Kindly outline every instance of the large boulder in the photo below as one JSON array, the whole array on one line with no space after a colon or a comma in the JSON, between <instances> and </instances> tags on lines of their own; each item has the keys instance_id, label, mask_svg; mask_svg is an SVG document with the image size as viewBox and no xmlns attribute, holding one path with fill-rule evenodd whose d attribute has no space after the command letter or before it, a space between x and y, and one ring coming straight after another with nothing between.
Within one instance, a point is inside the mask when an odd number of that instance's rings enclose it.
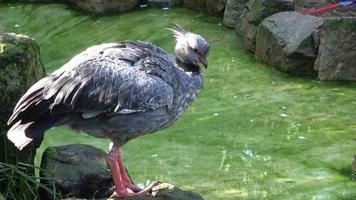
<instances>
[{"instance_id":1,"label":"large boulder","mask_svg":"<svg viewBox=\"0 0 356 200\"><path fill-rule=\"evenodd\" d=\"M78 144L72 144L74 145L69 145L47 148L43 154L41 165L41 183L50 188L55 187L55 190L60 193L63 198L74 199L78 198L83 199L103 198L111 196L110 189L113 185L111 174L107 167L106 159L107 155L104 151L88 145ZM167 183L160 183L152 189L152 196L141 196L135 197L117 198L124 200L202 200L203 198L198 194L188 191L184 191L179 188ZM52 199L53 195L42 189L40 192L41 198L46 199Z\"/></svg>"},{"instance_id":2,"label":"large boulder","mask_svg":"<svg viewBox=\"0 0 356 200\"><path fill-rule=\"evenodd\" d=\"M326 18L322 27L320 35L320 43L318 57L315 63L315 69L318 70L318 75L319 79L324 80L345 80L356 81L356 18Z\"/></svg>"},{"instance_id":3,"label":"large boulder","mask_svg":"<svg viewBox=\"0 0 356 200\"><path fill-rule=\"evenodd\" d=\"M249 22L253 24L258 25L266 18L276 13L284 11L294 11L295 9L294 4L294 0L253 0L250 11L249 12L247 16L248 23Z\"/></svg>"},{"instance_id":4,"label":"large boulder","mask_svg":"<svg viewBox=\"0 0 356 200\"><path fill-rule=\"evenodd\" d=\"M43 179L41 179L41 183L51 188L55 187L55 190L59 192L63 197L74 196L80 198L94 198L92 197L102 198L108 196L107 191L113 186L111 174L107 168L106 159L107 155L104 151L88 145L80 144L73 145L70 145L54 147L50 147L46 149L42 156L41 166L41 170L40 174ZM40 194L43 199L51 199L52 195L41 189Z\"/></svg>"},{"instance_id":5,"label":"large boulder","mask_svg":"<svg viewBox=\"0 0 356 200\"><path fill-rule=\"evenodd\" d=\"M82 10L86 12L97 14L98 14L121 13L132 9L135 8L138 3L138 0L67 0L69 3Z\"/></svg>"},{"instance_id":6,"label":"large boulder","mask_svg":"<svg viewBox=\"0 0 356 200\"><path fill-rule=\"evenodd\" d=\"M226 0L203 0L205 1L199 0L183 0L184 3L186 7L196 10L204 12L210 15L216 16L220 17L223 16L226 2Z\"/></svg>"},{"instance_id":7,"label":"large boulder","mask_svg":"<svg viewBox=\"0 0 356 200\"><path fill-rule=\"evenodd\" d=\"M256 39L256 50L255 54L257 58L270 65L274 66L278 69L284 72L302 74L315 74L314 63L317 56L317 45L314 39L317 31L323 23L323 19L318 17L302 15L296 12L281 12L267 18L261 23L258 29Z\"/></svg>"},{"instance_id":8,"label":"large boulder","mask_svg":"<svg viewBox=\"0 0 356 200\"><path fill-rule=\"evenodd\" d=\"M40 49L34 39L24 35L12 33L0 33L0 162L4 162L15 165L20 162L32 165L34 164L34 158L36 153L36 149L39 145L40 141L32 143L27 146L20 152L7 138L6 135L8 128L6 124L8 119L12 113L14 107L19 99L33 83L45 75L45 72L40 59ZM6 180L8 174L4 177L0 172L0 190L6 189L7 181L13 182L15 180L21 180L14 177L10 180ZM34 168L28 167L26 173L31 176L34 175Z\"/></svg>"},{"instance_id":9,"label":"large boulder","mask_svg":"<svg viewBox=\"0 0 356 200\"><path fill-rule=\"evenodd\" d=\"M243 12L240 16L240 21L237 22L235 29L236 33L242 37L246 48L251 51L255 53L256 43L257 26L266 18L276 13L286 11L292 11L295 9L293 0L249 0Z\"/></svg>"},{"instance_id":10,"label":"large boulder","mask_svg":"<svg viewBox=\"0 0 356 200\"><path fill-rule=\"evenodd\" d=\"M248 0L227 0L225 8L223 20L223 24L228 27L233 28L235 27L237 23L241 20L243 15L246 8L246 2L247 4Z\"/></svg>"}]
</instances>

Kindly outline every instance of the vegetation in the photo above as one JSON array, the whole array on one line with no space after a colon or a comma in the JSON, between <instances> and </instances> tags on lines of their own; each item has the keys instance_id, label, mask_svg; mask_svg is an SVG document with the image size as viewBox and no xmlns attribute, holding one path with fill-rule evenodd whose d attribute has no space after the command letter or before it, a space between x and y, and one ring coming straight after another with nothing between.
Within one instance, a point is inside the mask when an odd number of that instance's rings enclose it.
<instances>
[{"instance_id":1,"label":"vegetation","mask_svg":"<svg viewBox=\"0 0 356 200\"><path fill-rule=\"evenodd\" d=\"M18 165L7 164L0 162L0 182L5 181L8 183L5 188L1 188L2 194L0 194L0 200L6 199L7 200L34 200L39 199L38 189L40 188L49 192L49 194L53 195L53 199L56 199L60 197L60 195L56 194L55 190L39 183L37 179L38 177L33 176L29 176L27 172L28 169L32 169L36 166L29 165L24 163L18 163Z\"/></svg>"},{"instance_id":2,"label":"vegetation","mask_svg":"<svg viewBox=\"0 0 356 200\"><path fill-rule=\"evenodd\" d=\"M242 44L232 31L221 26L218 19L205 16L187 9L177 8L166 11L155 9L139 10L115 16L92 17L70 10L65 5L19 4L0 4L0 20L7 32L18 32L29 35L39 42L44 65L49 73L64 64L74 55L88 47L97 43L138 39L150 41L173 53L174 41L172 35L164 28L169 27L171 23L178 23L197 33L204 35L211 44L209 68L205 72L205 88L195 103L185 114L181 120L172 127L159 133L140 137L128 143L123 149L126 165L135 182L143 183L147 180L159 180L175 184L185 189L197 192L209 199L356 199L356 182L351 180L351 164L356 144L355 105L356 92L354 83L321 82L312 77L295 77L284 74L256 61L251 54L243 50ZM48 146L76 143L86 143L108 150L108 140L96 139L87 135L75 133L66 128L54 128L47 133L37 158L38 164L42 151Z\"/></svg>"}]
</instances>

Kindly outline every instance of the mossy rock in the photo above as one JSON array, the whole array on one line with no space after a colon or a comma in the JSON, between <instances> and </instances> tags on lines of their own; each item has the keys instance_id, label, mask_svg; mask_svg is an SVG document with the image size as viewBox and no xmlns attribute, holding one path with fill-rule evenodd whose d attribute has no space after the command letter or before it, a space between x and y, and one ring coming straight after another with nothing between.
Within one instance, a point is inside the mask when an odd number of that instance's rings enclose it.
<instances>
[{"instance_id":1,"label":"mossy rock","mask_svg":"<svg viewBox=\"0 0 356 200\"><path fill-rule=\"evenodd\" d=\"M0 162L5 162L9 164L15 164L21 162L33 165L36 149L39 146L39 142L35 142L29 145L24 149L20 151L7 139L6 134L8 128L6 124L8 119L12 113L14 107L19 99L31 85L45 75L45 72L40 59L40 49L34 39L24 35L12 33L0 33ZM25 173L29 175L34 175L34 168L29 167ZM3 189L3 185L6 185L6 178L0 182L0 188Z\"/></svg>"},{"instance_id":2,"label":"mossy rock","mask_svg":"<svg viewBox=\"0 0 356 200\"><path fill-rule=\"evenodd\" d=\"M247 17L248 21L249 22L253 24L258 25L266 18L276 13L284 11L294 11L295 9L294 4L294 0L254 0L252 4L250 12L249 12Z\"/></svg>"},{"instance_id":3,"label":"mossy rock","mask_svg":"<svg viewBox=\"0 0 356 200\"><path fill-rule=\"evenodd\" d=\"M74 196L80 198L90 198L94 197L99 198L110 196L107 192L113 185L111 175L107 167L106 159L107 155L104 151L88 145L78 144L69 145L52 147L47 148L42 155L41 170L40 175L45 179L41 179L41 183L51 188L55 187L58 192L64 197L69 197ZM50 199L52 195L41 189L40 194L43 199Z\"/></svg>"},{"instance_id":4,"label":"mossy rock","mask_svg":"<svg viewBox=\"0 0 356 200\"><path fill-rule=\"evenodd\" d=\"M45 72L40 57L40 49L34 39L24 35L12 33L2 33L0 36L0 103L1 107L0 112L0 119L2 124L5 124L13 109L17 101L32 84L45 75Z\"/></svg>"},{"instance_id":5,"label":"mossy rock","mask_svg":"<svg viewBox=\"0 0 356 200\"><path fill-rule=\"evenodd\" d=\"M318 70L318 76L320 80L337 80L356 81L356 61L355 56L356 42L356 18L350 18L325 18L323 25L320 32L320 44L318 53L318 57L315 63L315 69Z\"/></svg>"},{"instance_id":6,"label":"mossy rock","mask_svg":"<svg viewBox=\"0 0 356 200\"><path fill-rule=\"evenodd\" d=\"M34 39L24 35L12 33L2 33L0 36L0 130L1 134L0 142L0 146L5 148L0 148L0 161L12 160L13 163L17 160L21 160L26 162L26 160L33 162L33 158L26 158L26 149L21 155L17 155L18 153L15 148L7 149L5 151L6 146L13 146L7 139L5 135L7 130L6 123L12 112L15 105L19 99L31 85L45 75L44 68L40 59L40 49ZM24 159L16 159L20 156Z\"/></svg>"}]
</instances>

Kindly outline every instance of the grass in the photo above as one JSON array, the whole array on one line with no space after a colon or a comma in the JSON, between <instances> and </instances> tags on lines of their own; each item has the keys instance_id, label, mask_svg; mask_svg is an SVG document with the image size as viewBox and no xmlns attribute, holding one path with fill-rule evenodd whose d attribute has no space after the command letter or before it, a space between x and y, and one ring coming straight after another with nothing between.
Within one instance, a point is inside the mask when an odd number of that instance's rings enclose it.
<instances>
[{"instance_id":1,"label":"grass","mask_svg":"<svg viewBox=\"0 0 356 200\"><path fill-rule=\"evenodd\" d=\"M35 200L39 199L38 189L40 188L48 192L52 196L54 200L59 198L61 194L57 194L53 188L50 188L38 182L38 177L28 175L27 170L32 170L35 168L39 170L39 168L35 166L24 163L17 163L17 165L14 165L0 162L0 182L7 182L5 188L1 188L2 194L0 194L0 200L6 199L9 200L19 200L17 199L26 200Z\"/></svg>"},{"instance_id":2,"label":"grass","mask_svg":"<svg viewBox=\"0 0 356 200\"><path fill-rule=\"evenodd\" d=\"M0 4L0 22L8 32L16 32L29 35L37 40L40 45L43 62L49 73L65 63L74 55L92 45L99 43L135 39L151 41L172 53L174 45L173 36L165 29L172 23L178 23L206 37L211 44L211 51L209 57L209 69L205 71L205 87L194 104L189 108L180 121L168 129L130 141L123 149L126 165L135 182L144 182L148 180L159 180L175 184L186 190L191 190L199 193L208 199L356 199L356 182L351 180L351 163L356 150L355 100L356 96L355 83L341 82L322 82L310 77L297 77L286 75L256 61L252 55L244 50L242 43L232 30L222 27L219 19L208 17L187 9L177 8L166 11L157 9L143 9L115 16L96 17L83 15L63 5L25 4ZM77 133L63 127L51 129L47 134L37 156L37 164L43 150L48 146L76 143L84 143L108 150L108 141Z\"/></svg>"}]
</instances>

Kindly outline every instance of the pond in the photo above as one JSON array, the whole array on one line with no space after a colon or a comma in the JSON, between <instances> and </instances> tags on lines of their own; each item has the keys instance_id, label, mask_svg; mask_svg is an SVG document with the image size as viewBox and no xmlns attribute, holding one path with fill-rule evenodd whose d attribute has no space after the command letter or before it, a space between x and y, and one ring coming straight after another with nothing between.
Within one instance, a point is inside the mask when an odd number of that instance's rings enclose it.
<instances>
[{"instance_id":1,"label":"pond","mask_svg":"<svg viewBox=\"0 0 356 200\"><path fill-rule=\"evenodd\" d=\"M312 77L296 77L281 73L255 60L253 55L244 50L242 43L233 31L222 26L219 19L206 16L200 13L182 8L172 8L168 10L154 9L141 9L131 12L113 16L88 16L60 4L0 4L0 22L7 32L23 33L36 39L41 48L42 61L48 73L63 65L73 56L91 45L107 42L118 42L126 40L144 40L149 41L172 53L174 48L174 40L170 32L164 29L174 23L182 24L191 31L204 35L210 43L209 68L205 71L205 87L194 104L189 108L180 121L166 130L130 141L123 149L125 161L130 174L136 183L143 183L149 180L158 180L172 183L184 189L199 193L208 199L356 199L356 182L351 180L351 163L356 152L356 83L347 83L321 82ZM109 141L73 132L69 128L58 127L48 131L37 156L37 164L43 150L48 146L76 143L90 144L108 151Z\"/></svg>"}]
</instances>

